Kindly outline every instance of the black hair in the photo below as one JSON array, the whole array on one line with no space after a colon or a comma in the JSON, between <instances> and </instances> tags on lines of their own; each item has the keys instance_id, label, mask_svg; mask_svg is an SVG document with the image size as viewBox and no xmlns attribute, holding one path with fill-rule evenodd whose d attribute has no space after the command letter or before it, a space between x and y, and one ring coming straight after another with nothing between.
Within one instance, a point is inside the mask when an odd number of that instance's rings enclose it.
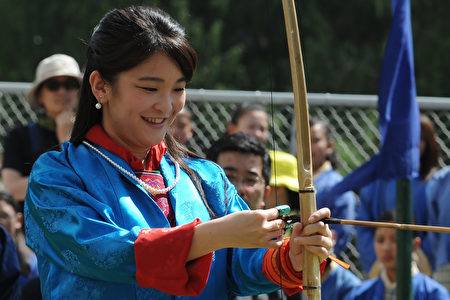
<instances>
[{"instance_id":1,"label":"black hair","mask_svg":"<svg viewBox=\"0 0 450 300\"><path fill-rule=\"evenodd\" d=\"M379 218L378 221L383 222L388 222L392 223L396 222L396 215L395 210L390 210L382 213Z\"/></svg>"},{"instance_id":2,"label":"black hair","mask_svg":"<svg viewBox=\"0 0 450 300\"><path fill-rule=\"evenodd\" d=\"M220 139L213 143L207 152L206 158L217 163L217 159L221 153L228 151L233 151L241 153L248 154L247 153L256 155L262 157L262 173L266 186L269 185L271 174L271 161L269 153L265 146L253 136L243 133L238 133L234 134L227 134L223 135Z\"/></svg>"},{"instance_id":3,"label":"black hair","mask_svg":"<svg viewBox=\"0 0 450 300\"><path fill-rule=\"evenodd\" d=\"M325 130L327 141L333 141L332 131L332 127L330 123L326 120L320 119L314 116L309 119L310 128L315 125L321 125ZM339 168L338 155L338 154L335 148L334 148L331 154L327 155L327 159L331 164L334 170L336 170Z\"/></svg>"},{"instance_id":4,"label":"black hair","mask_svg":"<svg viewBox=\"0 0 450 300\"><path fill-rule=\"evenodd\" d=\"M261 104L252 102L242 102L234 111L231 118L230 123L237 125L239 121L242 116L249 112L256 111L261 111L266 113L265 109Z\"/></svg>"},{"instance_id":5,"label":"black hair","mask_svg":"<svg viewBox=\"0 0 450 300\"><path fill-rule=\"evenodd\" d=\"M132 6L124 9L115 9L107 13L95 28L88 44L86 54L87 60L80 95L80 100L75 122L70 141L76 145L81 143L89 129L102 122L102 111L95 108L97 100L92 92L89 79L93 71L98 71L104 81L113 86L116 82L117 78L120 73L133 68L156 53L163 53L173 59L179 66L187 83L191 80L197 65L197 54L187 40L184 28L168 14L157 8L141 6ZM174 139L168 131L164 139L168 149L167 155L174 161L178 162L183 170L187 172L197 188L211 216L215 216L207 201L197 175L183 160L187 157L200 157L194 153L188 150Z\"/></svg>"},{"instance_id":6,"label":"black hair","mask_svg":"<svg viewBox=\"0 0 450 300\"><path fill-rule=\"evenodd\" d=\"M420 139L425 142L425 147L423 152L420 157L420 165L419 174L421 179L425 181L429 180L438 168L438 162L440 155L440 149L438 143L436 139L436 135L434 126L430 119L426 115L422 114L420 115L421 135Z\"/></svg>"},{"instance_id":7,"label":"black hair","mask_svg":"<svg viewBox=\"0 0 450 300\"><path fill-rule=\"evenodd\" d=\"M378 221L383 222L395 223L397 220L396 214L395 210L388 210L390 211L386 211L380 215ZM413 231L413 237L417 237L418 236L418 232L417 231ZM376 227L374 231L375 233L376 229ZM413 223L415 223L414 220Z\"/></svg>"},{"instance_id":8,"label":"black hair","mask_svg":"<svg viewBox=\"0 0 450 300\"><path fill-rule=\"evenodd\" d=\"M89 81L90 76L93 71L98 71L105 81L113 85L119 73L126 71L136 66L148 58L154 53L161 52L172 58L178 63L186 81L190 81L197 65L197 54L187 40L183 27L162 10L155 8L139 6L122 9L114 9L105 15L95 29L88 44L86 53L87 59L81 91L79 107L71 137L71 142L75 144L81 143L89 129L102 121L102 112L94 107L97 102L97 98L93 95Z\"/></svg>"}]
</instances>

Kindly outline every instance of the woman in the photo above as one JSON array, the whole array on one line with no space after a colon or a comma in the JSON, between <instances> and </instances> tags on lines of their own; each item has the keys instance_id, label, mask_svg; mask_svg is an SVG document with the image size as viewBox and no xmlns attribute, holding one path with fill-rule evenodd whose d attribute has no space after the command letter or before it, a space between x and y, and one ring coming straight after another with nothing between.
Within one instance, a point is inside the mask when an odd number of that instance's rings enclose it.
<instances>
[{"instance_id":1,"label":"woman","mask_svg":"<svg viewBox=\"0 0 450 300\"><path fill-rule=\"evenodd\" d=\"M343 179L342 175L337 171L339 164L334 142L332 137L331 126L328 121L313 117L310 120L311 148L312 156L312 163L314 178L314 183L317 193L317 207L329 207L335 217L345 219L355 219L356 211L356 199L352 191L347 192L337 197L329 198L325 197L326 191ZM347 249L347 246L351 241L353 233L353 226L342 226L338 225L330 228L337 233L337 241L334 248L335 252L338 256Z\"/></svg>"},{"instance_id":2,"label":"woman","mask_svg":"<svg viewBox=\"0 0 450 300\"><path fill-rule=\"evenodd\" d=\"M32 166L38 157L44 152L56 149L65 141L69 140L75 114L74 110L78 104L78 93L82 76L77 62L70 56L63 54L55 54L42 60L36 68L36 76L31 89L27 95L28 101L32 107L38 109L38 121L25 126L16 127L9 132L4 141L4 155L3 166L1 174L5 187L21 205L21 211L23 211L23 203Z\"/></svg>"},{"instance_id":3,"label":"woman","mask_svg":"<svg viewBox=\"0 0 450 300\"><path fill-rule=\"evenodd\" d=\"M446 166L435 173L433 177L429 182L426 188L426 202L428 214L428 219L429 225L438 226L450 226L450 202L448 201L450 193L450 166ZM449 252L450 239L449 235L444 233L429 232L427 236L427 248L430 260L431 260L433 272L432 274L434 279L446 287L446 288L450 293L450 280L449 276L450 270L450 250Z\"/></svg>"},{"instance_id":4,"label":"woman","mask_svg":"<svg viewBox=\"0 0 450 300\"><path fill-rule=\"evenodd\" d=\"M403 275L397 273L396 255L397 257L396 229L390 228L383 228L375 228L373 246L377 258L381 265L381 272L379 277L367 280L352 290L350 294L345 299L349 300L364 299L397 299L396 285L397 277ZM415 262L413 260L411 265L412 283L412 288L413 298L419 300L449 300L449 295L444 287L429 277L420 272ZM382 214L379 221L390 222L395 222L395 213L392 211L388 211ZM421 238L417 236L412 239L413 247L413 254L420 248Z\"/></svg>"},{"instance_id":5,"label":"woman","mask_svg":"<svg viewBox=\"0 0 450 300\"><path fill-rule=\"evenodd\" d=\"M301 282L295 275L302 269L301 246L325 259L331 246L331 232L319 219L330 215L329 209L322 209L311 216L309 226L297 225L290 240L282 240L283 225L276 209L250 211L217 164L200 159L175 141L169 132L170 125L185 103L185 85L191 78L197 62L197 55L185 38L184 29L167 14L157 9L144 7L131 7L107 13L95 30L88 45L86 69L81 90L81 100L70 142L63 145L62 152L50 152L41 156L34 166L26 199L27 240L38 256L43 298L112 299L173 299L177 296L196 296L200 299L227 299L231 293L238 295L256 294L280 288L269 279L283 282L283 288L291 292L299 291ZM276 261L284 263L283 276L276 272L282 268Z\"/></svg>"},{"instance_id":6,"label":"woman","mask_svg":"<svg viewBox=\"0 0 450 300\"><path fill-rule=\"evenodd\" d=\"M427 206L427 200L430 196L426 195L429 181L434 175L438 169L439 153L439 147L436 138L434 127L429 118L422 114L420 117L420 126L421 130L420 141L420 157L419 176L411 179L412 189L412 197L413 215L414 221L418 224L428 224L432 219L430 218ZM383 179L379 179L362 188L359 193L360 200L358 208L358 219L371 221L378 220L380 216L383 212L395 209L396 201L396 179L391 179L387 180ZM367 273L371 273L376 270L376 257L373 249L366 246L373 242L373 229L365 227L356 227L358 251L364 255L360 255L360 261L364 269ZM429 258L433 259L433 253L436 249L429 248L428 236L431 234L424 232L420 232L419 235L423 242L422 248L418 250L420 260L417 265L423 274L431 275Z\"/></svg>"},{"instance_id":7,"label":"woman","mask_svg":"<svg viewBox=\"0 0 450 300\"><path fill-rule=\"evenodd\" d=\"M439 226L450 226L450 212L448 199L450 194L450 165L439 170L440 149L436 139L436 134L434 126L430 119L426 115L421 115L421 122L422 126L420 147L422 155L420 169L427 176L424 176L426 184L425 190L426 196L426 201L418 201L414 210L422 212L417 218L430 225ZM450 238L448 234L442 233L428 232L424 238L423 248L429 259L431 264L433 278L444 286L450 292L450 251L449 253Z\"/></svg>"},{"instance_id":8,"label":"woman","mask_svg":"<svg viewBox=\"0 0 450 300\"><path fill-rule=\"evenodd\" d=\"M232 117L230 121L227 125L227 133L232 134L242 132L253 136L257 139L264 144L267 140L269 136L269 118L263 106L257 103L243 102L233 111Z\"/></svg>"}]
</instances>

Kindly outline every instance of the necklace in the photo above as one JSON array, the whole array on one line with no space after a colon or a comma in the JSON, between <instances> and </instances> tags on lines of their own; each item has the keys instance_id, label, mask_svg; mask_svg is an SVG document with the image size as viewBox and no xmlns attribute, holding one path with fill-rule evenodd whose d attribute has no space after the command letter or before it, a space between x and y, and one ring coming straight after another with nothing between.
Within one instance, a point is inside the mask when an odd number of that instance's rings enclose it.
<instances>
[{"instance_id":1,"label":"necklace","mask_svg":"<svg viewBox=\"0 0 450 300\"><path fill-rule=\"evenodd\" d=\"M83 141L83 145L84 144L99 154L113 166L124 173L135 181L139 183L143 188L153 195L161 194L166 193L175 187L175 186L178 182L180 177L180 170L178 162L174 162L176 170L176 175L174 183L168 187L161 189L154 188L136 176L132 173L126 170L115 162L110 158L98 149L86 141Z\"/></svg>"}]
</instances>

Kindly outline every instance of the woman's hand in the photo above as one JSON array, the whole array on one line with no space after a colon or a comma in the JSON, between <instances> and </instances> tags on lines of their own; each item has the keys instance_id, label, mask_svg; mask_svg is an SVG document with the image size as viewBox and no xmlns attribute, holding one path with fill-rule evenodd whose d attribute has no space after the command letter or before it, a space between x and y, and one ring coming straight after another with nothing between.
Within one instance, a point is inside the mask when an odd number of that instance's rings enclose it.
<instances>
[{"instance_id":1,"label":"woman's hand","mask_svg":"<svg viewBox=\"0 0 450 300\"><path fill-rule=\"evenodd\" d=\"M302 257L303 245L309 251L323 259L327 258L332 247L332 234L328 226L322 222L317 222L331 215L329 208L322 208L312 214L308 220L308 224L303 229L302 223L296 223L293 228L290 240L289 256L293 267L297 272L303 270L303 261Z\"/></svg>"},{"instance_id":2,"label":"woman's hand","mask_svg":"<svg viewBox=\"0 0 450 300\"><path fill-rule=\"evenodd\" d=\"M262 210L250 210L237 212L223 217L223 225L228 229L224 229L224 239L230 243L229 247L242 248L279 248L282 244L282 239L284 231L284 222L280 219L278 219L279 213L277 209L273 208L272 209Z\"/></svg>"},{"instance_id":3,"label":"woman's hand","mask_svg":"<svg viewBox=\"0 0 450 300\"><path fill-rule=\"evenodd\" d=\"M213 251L225 248L279 248L282 244L282 238L284 231L284 221L278 218L279 213L277 209L273 208L266 210L249 210L237 212L197 225L195 230L192 244L188 259L191 260L197 258Z\"/></svg>"}]
</instances>

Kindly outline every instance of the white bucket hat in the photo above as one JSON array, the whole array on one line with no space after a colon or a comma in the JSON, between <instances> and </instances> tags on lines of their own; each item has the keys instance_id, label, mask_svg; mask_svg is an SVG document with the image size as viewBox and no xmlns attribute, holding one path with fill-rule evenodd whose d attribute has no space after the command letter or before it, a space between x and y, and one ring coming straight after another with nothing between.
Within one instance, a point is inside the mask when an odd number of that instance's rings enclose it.
<instances>
[{"instance_id":1,"label":"white bucket hat","mask_svg":"<svg viewBox=\"0 0 450 300\"><path fill-rule=\"evenodd\" d=\"M76 78L81 84L82 78L82 74L80 70L79 66L75 59L70 56L63 54L55 54L42 60L37 66L35 79L32 87L27 94L27 98L29 102L32 106L37 106L36 93L43 82L50 78L60 76L68 76Z\"/></svg>"}]
</instances>

